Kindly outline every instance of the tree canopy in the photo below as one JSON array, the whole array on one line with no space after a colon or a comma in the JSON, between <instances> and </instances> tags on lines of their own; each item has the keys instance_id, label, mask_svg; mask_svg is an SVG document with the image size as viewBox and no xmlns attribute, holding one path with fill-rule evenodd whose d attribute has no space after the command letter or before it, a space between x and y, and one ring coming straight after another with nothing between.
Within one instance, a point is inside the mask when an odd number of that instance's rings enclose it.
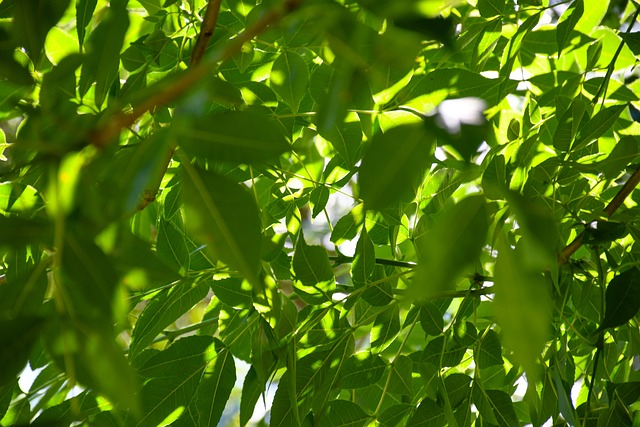
<instances>
[{"instance_id":1,"label":"tree canopy","mask_svg":"<svg viewBox=\"0 0 640 427\"><path fill-rule=\"evenodd\" d=\"M640 260L636 239L640 237L640 124L640 82L636 65L640 57L639 4L631 0L3 0L0 7L0 426L172 426L261 425L279 426L640 426Z\"/></svg>"}]
</instances>

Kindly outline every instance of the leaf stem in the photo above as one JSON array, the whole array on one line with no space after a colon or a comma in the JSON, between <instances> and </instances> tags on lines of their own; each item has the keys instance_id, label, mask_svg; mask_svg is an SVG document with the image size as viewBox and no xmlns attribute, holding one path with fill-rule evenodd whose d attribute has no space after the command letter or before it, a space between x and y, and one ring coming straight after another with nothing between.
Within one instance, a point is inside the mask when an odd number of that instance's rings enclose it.
<instances>
[{"instance_id":1,"label":"leaf stem","mask_svg":"<svg viewBox=\"0 0 640 427\"><path fill-rule=\"evenodd\" d=\"M201 30L199 34L192 52L190 63L191 65L195 65L201 62L210 39L214 32L216 26L221 4L221 0L209 0L201 26Z\"/></svg>"}]
</instances>

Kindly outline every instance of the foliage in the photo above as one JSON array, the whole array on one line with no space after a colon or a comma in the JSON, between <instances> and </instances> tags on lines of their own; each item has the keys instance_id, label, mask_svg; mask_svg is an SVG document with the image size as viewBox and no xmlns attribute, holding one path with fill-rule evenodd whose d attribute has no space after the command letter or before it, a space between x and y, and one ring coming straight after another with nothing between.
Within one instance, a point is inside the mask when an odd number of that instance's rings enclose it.
<instances>
[{"instance_id":1,"label":"foliage","mask_svg":"<svg viewBox=\"0 0 640 427\"><path fill-rule=\"evenodd\" d=\"M639 211L639 81L634 67L640 54L639 7L633 0L395 0L5 0L0 3L0 212L0 425L185 426L246 425L252 417L274 426L515 426L519 425L628 426L640 423L640 333L637 313L640 306ZM468 105L480 107L475 117L460 115Z\"/></svg>"}]
</instances>

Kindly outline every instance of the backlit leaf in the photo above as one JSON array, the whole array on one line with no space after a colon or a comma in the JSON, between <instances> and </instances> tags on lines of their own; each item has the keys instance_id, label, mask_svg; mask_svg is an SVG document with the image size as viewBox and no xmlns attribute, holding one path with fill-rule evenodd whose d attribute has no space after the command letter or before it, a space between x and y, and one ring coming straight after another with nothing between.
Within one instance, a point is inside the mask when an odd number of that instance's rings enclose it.
<instances>
[{"instance_id":1,"label":"backlit leaf","mask_svg":"<svg viewBox=\"0 0 640 427\"><path fill-rule=\"evenodd\" d=\"M302 99L306 93L309 80L309 70L305 61L297 54L293 52L285 50L275 59L270 75L270 85L274 92L284 100L291 108L294 113L296 113Z\"/></svg>"}]
</instances>

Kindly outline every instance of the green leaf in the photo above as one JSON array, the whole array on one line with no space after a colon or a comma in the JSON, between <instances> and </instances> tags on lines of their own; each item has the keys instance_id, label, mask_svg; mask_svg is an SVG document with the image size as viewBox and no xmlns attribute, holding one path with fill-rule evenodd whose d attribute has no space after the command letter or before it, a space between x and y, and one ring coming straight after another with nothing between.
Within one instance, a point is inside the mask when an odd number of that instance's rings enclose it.
<instances>
[{"instance_id":1,"label":"green leaf","mask_svg":"<svg viewBox=\"0 0 640 427\"><path fill-rule=\"evenodd\" d=\"M229 351L221 341L215 339L216 354L211 367L207 368L199 385L196 396L196 405L199 416L199 426L209 426L218 425L226 404L231 394L236 378L236 370L233 357Z\"/></svg>"},{"instance_id":2,"label":"green leaf","mask_svg":"<svg viewBox=\"0 0 640 427\"><path fill-rule=\"evenodd\" d=\"M412 395L412 373L413 363L409 357L401 355L394 360L390 366L390 370L387 390L389 393L409 396Z\"/></svg>"},{"instance_id":3,"label":"green leaf","mask_svg":"<svg viewBox=\"0 0 640 427\"><path fill-rule=\"evenodd\" d=\"M459 373L453 373L444 378L444 388L445 388L450 406L454 409L466 402L468 402L471 394L471 386L472 378L467 375Z\"/></svg>"},{"instance_id":4,"label":"green leaf","mask_svg":"<svg viewBox=\"0 0 640 427\"><path fill-rule=\"evenodd\" d=\"M520 424L512 401L508 394L501 390L485 390L486 396L492 411L500 427L508 427Z\"/></svg>"},{"instance_id":5,"label":"green leaf","mask_svg":"<svg viewBox=\"0 0 640 427\"><path fill-rule=\"evenodd\" d=\"M428 398L423 399L410 419L407 425L412 426L437 427L443 427L448 423L443 409L433 400L427 397Z\"/></svg>"},{"instance_id":6,"label":"green leaf","mask_svg":"<svg viewBox=\"0 0 640 427\"><path fill-rule=\"evenodd\" d=\"M572 147L572 151L577 151L587 146L595 140L605 134L610 129L627 106L626 104L619 104L601 110L593 117L579 130L574 143Z\"/></svg>"},{"instance_id":7,"label":"green leaf","mask_svg":"<svg viewBox=\"0 0 640 427\"><path fill-rule=\"evenodd\" d=\"M386 365L383 359L378 355L370 353L358 353L347 360L342 368L342 373L339 382L339 387L347 389L353 389L365 387L374 384L381 379L386 369Z\"/></svg>"},{"instance_id":8,"label":"green leaf","mask_svg":"<svg viewBox=\"0 0 640 427\"><path fill-rule=\"evenodd\" d=\"M399 309L396 304L377 316L371 331L371 347L372 351L382 352L386 348L394 341L400 331L401 326L399 316Z\"/></svg>"},{"instance_id":9,"label":"green leaf","mask_svg":"<svg viewBox=\"0 0 640 427\"><path fill-rule=\"evenodd\" d=\"M500 15L503 13L506 6L506 0L479 0L477 4L478 11L479 11L481 16L485 18L489 18Z\"/></svg>"},{"instance_id":10,"label":"green leaf","mask_svg":"<svg viewBox=\"0 0 640 427\"><path fill-rule=\"evenodd\" d=\"M435 143L432 135L422 124L396 126L387 132L374 135L369 148L363 157L359 172L360 197L364 200L365 209L381 210L401 201L409 201L415 196L415 191L432 159Z\"/></svg>"},{"instance_id":11,"label":"green leaf","mask_svg":"<svg viewBox=\"0 0 640 427\"><path fill-rule=\"evenodd\" d=\"M27 1L19 1L14 5L13 10L14 17L13 28L14 38L19 45L24 47L36 66L38 65L42 52L47 34L62 17L70 2L69 0L31 0Z\"/></svg>"},{"instance_id":12,"label":"green leaf","mask_svg":"<svg viewBox=\"0 0 640 427\"><path fill-rule=\"evenodd\" d=\"M556 29L556 38L558 46L558 55L560 56L569 39L571 34L584 12L584 7L583 0L575 0L565 11L559 20Z\"/></svg>"},{"instance_id":13,"label":"green leaf","mask_svg":"<svg viewBox=\"0 0 640 427\"><path fill-rule=\"evenodd\" d=\"M442 311L433 303L428 302L420 306L420 321L423 329L428 335L437 336L442 333L444 326L444 320Z\"/></svg>"},{"instance_id":14,"label":"green leaf","mask_svg":"<svg viewBox=\"0 0 640 427\"><path fill-rule=\"evenodd\" d=\"M251 418L254 412L257 403L265 389L264 384L259 381L258 376L255 369L252 366L248 371L242 386L242 390L240 402L240 425L245 426Z\"/></svg>"},{"instance_id":15,"label":"green leaf","mask_svg":"<svg viewBox=\"0 0 640 427\"><path fill-rule=\"evenodd\" d=\"M318 426L323 427L364 427L368 425L371 417L359 406L352 402L344 400L334 400L329 403L327 408L318 421Z\"/></svg>"},{"instance_id":16,"label":"green leaf","mask_svg":"<svg viewBox=\"0 0 640 427\"><path fill-rule=\"evenodd\" d=\"M619 35L630 49L634 55L640 55L640 32L621 32Z\"/></svg>"},{"instance_id":17,"label":"green leaf","mask_svg":"<svg viewBox=\"0 0 640 427\"><path fill-rule=\"evenodd\" d=\"M599 330L620 326L625 324L634 317L640 308L640 269L634 267L619 274L611 280L606 290L605 297L605 315L598 329Z\"/></svg>"},{"instance_id":18,"label":"green leaf","mask_svg":"<svg viewBox=\"0 0 640 427\"><path fill-rule=\"evenodd\" d=\"M345 241L355 238L365 219L364 214L364 204L359 204L352 208L350 212L339 219L335 225L333 231L332 231L330 240L337 245L341 244Z\"/></svg>"},{"instance_id":19,"label":"green leaf","mask_svg":"<svg viewBox=\"0 0 640 427\"><path fill-rule=\"evenodd\" d=\"M630 164L638 157L638 144L635 137L627 135L622 137L616 144L606 159L594 165L598 170L603 172L606 178L610 180L614 179Z\"/></svg>"},{"instance_id":20,"label":"green leaf","mask_svg":"<svg viewBox=\"0 0 640 427\"><path fill-rule=\"evenodd\" d=\"M330 191L328 187L323 185L319 185L312 190L309 197L312 205L312 218L316 218L326 207L330 196Z\"/></svg>"},{"instance_id":21,"label":"green leaf","mask_svg":"<svg viewBox=\"0 0 640 427\"><path fill-rule=\"evenodd\" d=\"M379 423L383 427L395 427L399 425L408 425L406 424L402 424L406 419L406 418L413 410L413 406L409 404L400 404L391 406L382 412L378 418Z\"/></svg>"},{"instance_id":22,"label":"green leaf","mask_svg":"<svg viewBox=\"0 0 640 427\"><path fill-rule=\"evenodd\" d=\"M137 321L132 336L130 351L131 355L135 357L151 343L157 336L200 301L207 295L207 286L201 283L196 284L186 283L176 285L170 289L161 291L148 302Z\"/></svg>"},{"instance_id":23,"label":"green leaf","mask_svg":"<svg viewBox=\"0 0 640 427\"><path fill-rule=\"evenodd\" d=\"M10 320L6 319L0 320L0 342L4 343L0 349L0 363L3 368L0 371L0 384L8 383L14 379L26 365L31 349L39 337L44 324L44 319L37 317L19 317Z\"/></svg>"},{"instance_id":24,"label":"green leaf","mask_svg":"<svg viewBox=\"0 0 640 427\"><path fill-rule=\"evenodd\" d=\"M252 196L245 188L219 175L192 167L185 167L182 173L183 196L185 211L186 224L191 233L207 244L207 251L240 273L254 285L259 283L258 274L261 256L262 227L258 209Z\"/></svg>"},{"instance_id":25,"label":"green leaf","mask_svg":"<svg viewBox=\"0 0 640 427\"><path fill-rule=\"evenodd\" d=\"M628 234L627 227L625 223L615 221L595 220L586 226L583 232L582 243L592 245L604 245L622 238Z\"/></svg>"},{"instance_id":26,"label":"green leaf","mask_svg":"<svg viewBox=\"0 0 640 427\"><path fill-rule=\"evenodd\" d=\"M76 28L78 36L78 40L81 51L83 46L86 30L86 29L90 22L94 12L97 4L97 0L79 0L76 4Z\"/></svg>"},{"instance_id":27,"label":"green leaf","mask_svg":"<svg viewBox=\"0 0 640 427\"><path fill-rule=\"evenodd\" d=\"M498 242L498 256L494 270L495 308L496 318L504 336L504 344L514 351L515 359L523 365L529 379L535 378L539 374L537 362L548 336L552 310L551 297L548 284L540 271L533 270L527 266L524 260L522 238L513 251L502 236Z\"/></svg>"},{"instance_id":28,"label":"green leaf","mask_svg":"<svg viewBox=\"0 0 640 427\"><path fill-rule=\"evenodd\" d=\"M307 245L301 233L297 242L295 251L292 262L292 266L297 279L305 286L314 287L326 282L332 282L334 279L334 275L326 249L320 246L311 246Z\"/></svg>"},{"instance_id":29,"label":"green leaf","mask_svg":"<svg viewBox=\"0 0 640 427\"><path fill-rule=\"evenodd\" d=\"M209 281L209 284L214 293L215 297L219 298L224 303L232 307L239 308L250 308L253 302L251 286L245 286L245 284L240 278L227 278L225 279Z\"/></svg>"},{"instance_id":30,"label":"green leaf","mask_svg":"<svg viewBox=\"0 0 640 427\"><path fill-rule=\"evenodd\" d=\"M349 122L345 122L326 130L324 130L320 133L323 138L330 142L346 166L353 167L360 159L362 148L362 126L360 122L354 121Z\"/></svg>"},{"instance_id":31,"label":"green leaf","mask_svg":"<svg viewBox=\"0 0 640 427\"><path fill-rule=\"evenodd\" d=\"M274 61L269 78L271 87L277 95L281 97L291 108L294 113L297 113L301 101L307 93L307 89L309 82L309 70L307 64L301 56L293 52L285 50Z\"/></svg>"},{"instance_id":32,"label":"green leaf","mask_svg":"<svg viewBox=\"0 0 640 427\"><path fill-rule=\"evenodd\" d=\"M9 217L0 216L0 245L8 245L17 247L31 243L37 243L44 242L52 236L52 226L48 222L35 219L29 219L18 217Z\"/></svg>"},{"instance_id":33,"label":"green leaf","mask_svg":"<svg viewBox=\"0 0 640 427\"><path fill-rule=\"evenodd\" d=\"M364 285L371 274L372 274L376 264L375 249L373 243L369 237L365 227L363 229L357 243L353 262L351 268L352 279L355 285L358 286Z\"/></svg>"},{"instance_id":34,"label":"green leaf","mask_svg":"<svg viewBox=\"0 0 640 427\"><path fill-rule=\"evenodd\" d=\"M109 7L108 15L93 31L88 40L87 55L82 67L79 85L79 92L82 97L87 93L91 85L95 82L95 102L97 106L101 107L111 86L119 73L120 53L129 24L129 15L124 5Z\"/></svg>"},{"instance_id":35,"label":"green leaf","mask_svg":"<svg viewBox=\"0 0 640 427\"><path fill-rule=\"evenodd\" d=\"M146 381L140 393L144 412L136 425L141 427L158 424L180 406L186 406L195 394L208 361L215 357L214 338L206 336L190 336L179 340L163 351L152 356L142 365L138 372Z\"/></svg>"},{"instance_id":36,"label":"green leaf","mask_svg":"<svg viewBox=\"0 0 640 427\"><path fill-rule=\"evenodd\" d=\"M482 178L482 185L485 197L491 200L498 200L503 198L505 190L508 189L508 183L506 173L505 159L503 155L497 155L491 159L484 172Z\"/></svg>"},{"instance_id":37,"label":"green leaf","mask_svg":"<svg viewBox=\"0 0 640 427\"><path fill-rule=\"evenodd\" d=\"M227 162L252 164L260 163L277 158L281 154L291 149L286 139L283 127L272 118L255 112L241 111L229 111L205 116L192 120L179 120L172 128L175 136L183 148L191 155L199 159L214 162Z\"/></svg>"},{"instance_id":38,"label":"green leaf","mask_svg":"<svg viewBox=\"0 0 640 427\"><path fill-rule=\"evenodd\" d=\"M416 235L416 247L419 258L418 268L410 292L414 298L423 298L453 289L456 279L480 254L485 243L488 229L488 221L484 196L469 196L450 208L443 211L435 221L433 226L423 235ZM427 221L425 215L421 221Z\"/></svg>"},{"instance_id":39,"label":"green leaf","mask_svg":"<svg viewBox=\"0 0 640 427\"><path fill-rule=\"evenodd\" d=\"M502 365L504 362L502 358L502 349L499 337L496 331L489 329L482 337L478 344L477 351L474 351L474 358L477 366L482 369L497 365Z\"/></svg>"}]
</instances>

